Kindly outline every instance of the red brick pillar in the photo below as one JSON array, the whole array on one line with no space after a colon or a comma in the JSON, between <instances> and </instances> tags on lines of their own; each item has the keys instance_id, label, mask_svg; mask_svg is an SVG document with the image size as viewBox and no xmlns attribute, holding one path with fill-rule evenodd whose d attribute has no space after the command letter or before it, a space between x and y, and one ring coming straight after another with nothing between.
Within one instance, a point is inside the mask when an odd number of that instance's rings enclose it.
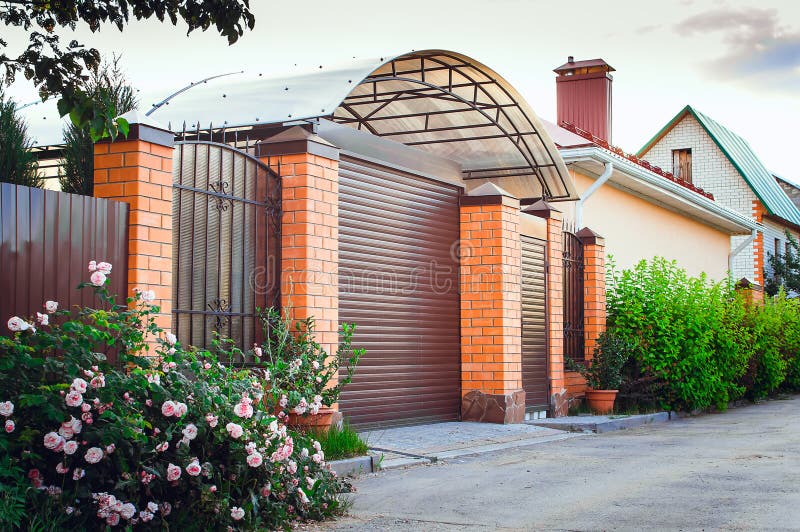
<instances>
[{"instance_id":1,"label":"red brick pillar","mask_svg":"<svg viewBox=\"0 0 800 532\"><path fill-rule=\"evenodd\" d=\"M576 235L581 241L583 245L584 267L584 321L585 355L586 360L591 360L599 337L606 329L606 294L605 249L604 238L595 233L590 228L583 228Z\"/></svg>"},{"instance_id":2,"label":"red brick pillar","mask_svg":"<svg viewBox=\"0 0 800 532\"><path fill-rule=\"evenodd\" d=\"M335 352L338 345L339 317L338 312L338 233L339 229L338 208L338 149L311 132L299 126L294 126L257 144L257 156L281 175L282 196L281 271L281 306L289 312L289 318L297 320L313 317L316 325L316 339L331 354Z\"/></svg>"},{"instance_id":3,"label":"red brick pillar","mask_svg":"<svg viewBox=\"0 0 800 532\"><path fill-rule=\"evenodd\" d=\"M521 257L519 200L492 184L485 184L461 199L460 214L460 247L461 253L460 276L461 309L462 393L461 420L501 423L519 423L524 420L525 394L522 388L521 363Z\"/></svg>"},{"instance_id":4,"label":"red brick pillar","mask_svg":"<svg viewBox=\"0 0 800 532\"><path fill-rule=\"evenodd\" d=\"M550 387L550 416L555 417L567 415L569 407L564 367L564 330L563 321L564 305L563 282L563 231L562 227L563 217L562 213L547 203L541 200L523 209L523 212L546 219L547 229L547 252L546 295L548 343L548 372Z\"/></svg>"},{"instance_id":5,"label":"red brick pillar","mask_svg":"<svg viewBox=\"0 0 800 532\"><path fill-rule=\"evenodd\" d=\"M764 287L765 245L763 232L758 231L753 243L754 263L753 279L757 286ZM753 200L752 205L752 210L754 221L759 224L763 222L763 216L765 213L764 205L758 200ZM763 291L761 292L761 299L763 302Z\"/></svg>"},{"instance_id":6,"label":"red brick pillar","mask_svg":"<svg viewBox=\"0 0 800 532\"><path fill-rule=\"evenodd\" d=\"M172 324L172 254L173 232L172 220L173 182L172 168L174 135L152 120L133 112L123 116L129 120L130 132L126 139L120 137L114 143L106 139L94 145L94 197L124 201L130 204L128 259L128 265L113 265L117 268L128 268L129 296L136 289L155 291L155 304L161 308L156 320L158 325L168 331Z\"/></svg>"}]
</instances>

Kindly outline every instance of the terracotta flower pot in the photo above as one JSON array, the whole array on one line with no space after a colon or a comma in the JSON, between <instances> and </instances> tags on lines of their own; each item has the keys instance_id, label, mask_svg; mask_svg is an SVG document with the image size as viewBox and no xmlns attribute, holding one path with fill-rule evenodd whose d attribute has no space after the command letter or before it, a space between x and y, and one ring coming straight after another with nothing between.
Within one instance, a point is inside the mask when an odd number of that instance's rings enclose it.
<instances>
[{"instance_id":1,"label":"terracotta flower pot","mask_svg":"<svg viewBox=\"0 0 800 532\"><path fill-rule=\"evenodd\" d=\"M322 406L316 414L299 415L294 413L288 413L284 420L285 423L288 427L305 432L309 431L320 432L325 432L329 429L338 413L337 411L329 407Z\"/></svg>"},{"instance_id":2,"label":"terracotta flower pot","mask_svg":"<svg viewBox=\"0 0 800 532\"><path fill-rule=\"evenodd\" d=\"M590 410L597 414L610 414L613 410L615 400L618 390L596 390L588 389L585 393L587 404Z\"/></svg>"}]
</instances>

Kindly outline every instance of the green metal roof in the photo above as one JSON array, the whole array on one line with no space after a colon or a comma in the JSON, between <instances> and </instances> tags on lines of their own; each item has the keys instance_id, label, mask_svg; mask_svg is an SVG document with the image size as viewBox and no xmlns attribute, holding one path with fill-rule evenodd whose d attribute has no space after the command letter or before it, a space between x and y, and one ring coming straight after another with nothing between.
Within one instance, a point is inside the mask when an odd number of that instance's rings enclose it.
<instances>
[{"instance_id":1,"label":"green metal roof","mask_svg":"<svg viewBox=\"0 0 800 532\"><path fill-rule=\"evenodd\" d=\"M800 226L800 211L788 197L772 175L757 156L750 145L743 138L704 114L687 105L638 151L637 156L641 157L648 151L681 120L689 113L694 117L744 179L765 207L768 213L777 216Z\"/></svg>"}]
</instances>

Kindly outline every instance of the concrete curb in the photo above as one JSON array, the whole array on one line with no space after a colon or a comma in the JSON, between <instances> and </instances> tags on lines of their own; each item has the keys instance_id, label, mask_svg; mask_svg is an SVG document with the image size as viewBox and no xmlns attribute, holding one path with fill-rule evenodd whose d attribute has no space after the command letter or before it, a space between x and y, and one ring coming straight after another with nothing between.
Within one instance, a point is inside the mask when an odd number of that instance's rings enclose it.
<instances>
[{"instance_id":1,"label":"concrete curb","mask_svg":"<svg viewBox=\"0 0 800 532\"><path fill-rule=\"evenodd\" d=\"M329 462L331 468L339 477L348 476L353 476L365 473L372 473L377 469L376 464L378 457L371 455L362 456L337 460Z\"/></svg>"},{"instance_id":2,"label":"concrete curb","mask_svg":"<svg viewBox=\"0 0 800 532\"><path fill-rule=\"evenodd\" d=\"M587 432L602 433L638 427L645 425L656 423L666 422L671 419L670 413L666 412L660 412L658 413L608 419L606 418L596 421L587 420L587 416L582 416L581 420L571 420L567 418L556 418L527 422L530 424L554 429L565 430L572 432Z\"/></svg>"}]
</instances>

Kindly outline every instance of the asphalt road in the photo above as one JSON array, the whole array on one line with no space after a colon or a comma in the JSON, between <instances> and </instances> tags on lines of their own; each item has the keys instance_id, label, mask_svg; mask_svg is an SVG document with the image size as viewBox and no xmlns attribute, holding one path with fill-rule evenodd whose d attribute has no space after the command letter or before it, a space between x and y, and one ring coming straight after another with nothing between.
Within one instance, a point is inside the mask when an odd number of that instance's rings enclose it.
<instances>
[{"instance_id":1,"label":"asphalt road","mask_svg":"<svg viewBox=\"0 0 800 532\"><path fill-rule=\"evenodd\" d=\"M800 530L800 396L733 409L724 413L704 415L636 429L596 435L401 470L387 471L359 478L350 515L319 527L324 530L370 531L407 530Z\"/></svg>"}]
</instances>

